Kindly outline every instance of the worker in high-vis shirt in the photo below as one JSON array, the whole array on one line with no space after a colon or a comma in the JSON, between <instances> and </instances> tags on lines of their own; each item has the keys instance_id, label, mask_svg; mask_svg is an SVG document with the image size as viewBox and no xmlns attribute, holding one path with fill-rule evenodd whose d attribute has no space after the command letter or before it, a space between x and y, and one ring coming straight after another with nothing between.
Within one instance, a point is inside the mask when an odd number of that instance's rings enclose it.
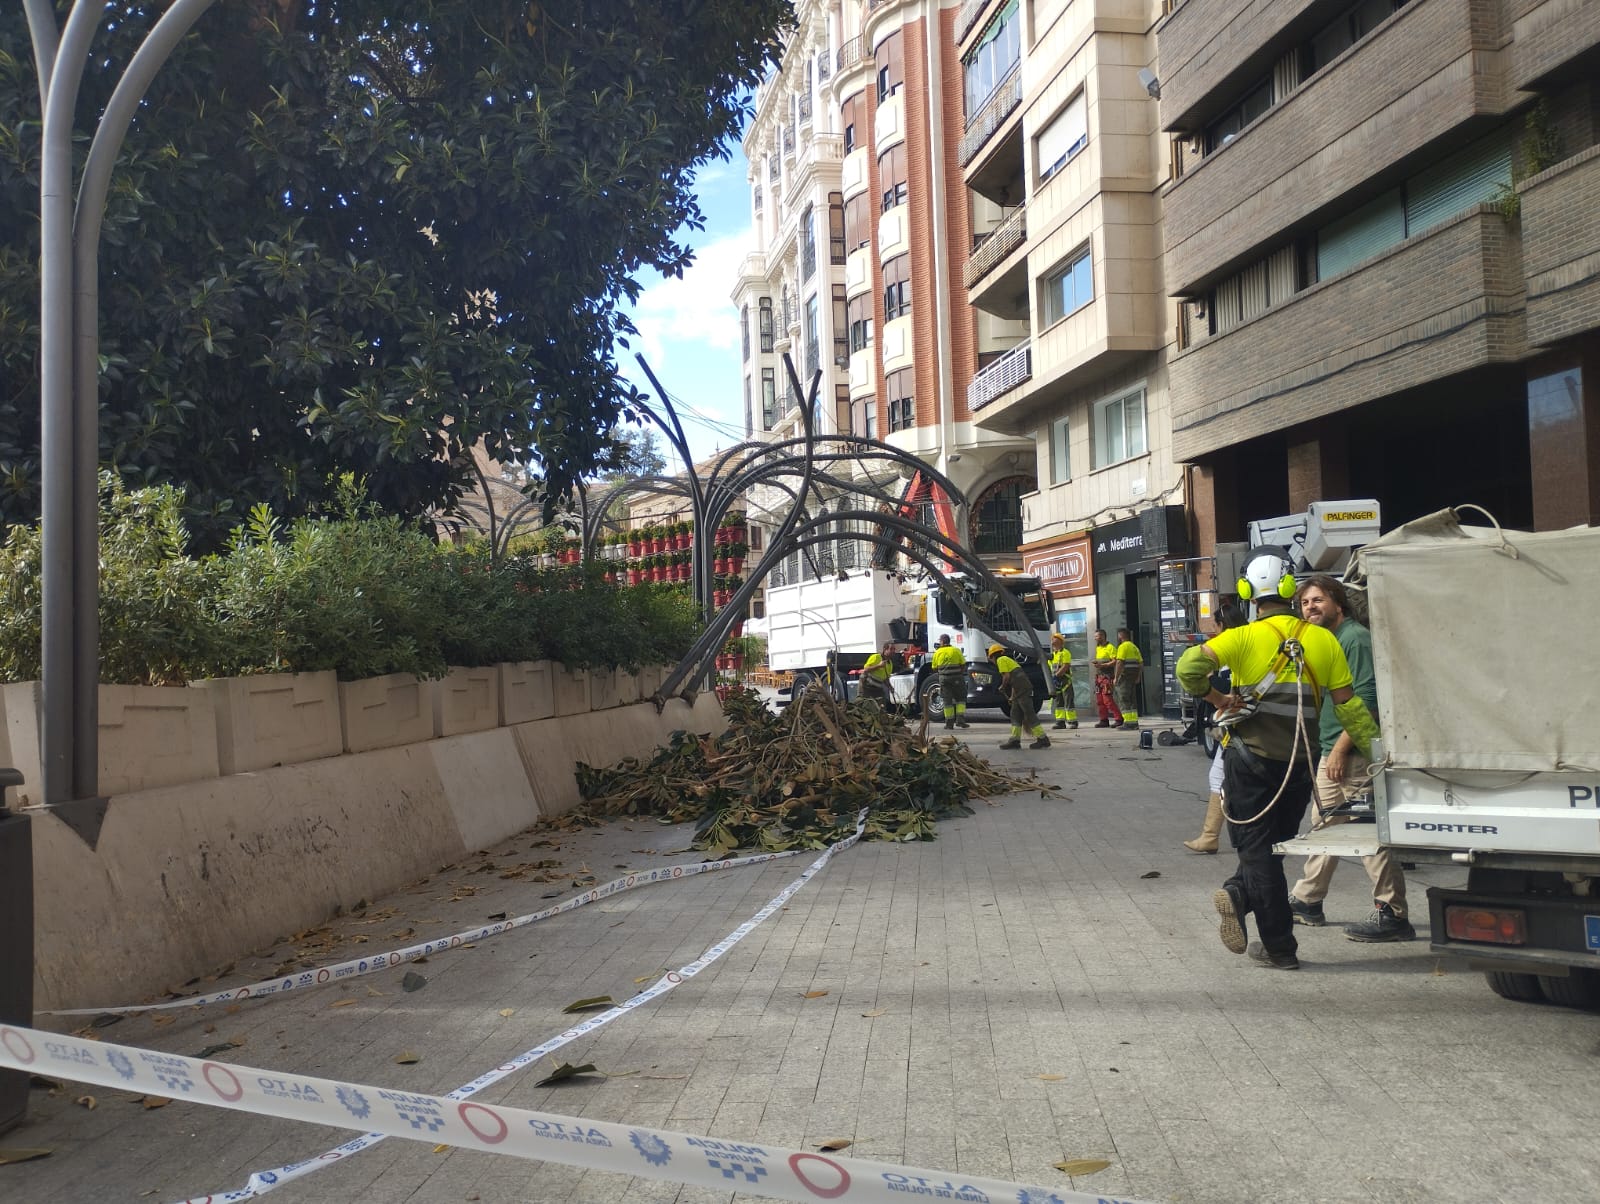
<instances>
[{"instance_id":1,"label":"worker in high-vis shirt","mask_svg":"<svg viewBox=\"0 0 1600 1204\"><path fill-rule=\"evenodd\" d=\"M1217 709L1216 723L1225 729L1223 806L1238 863L1232 875L1213 896L1223 945L1232 953L1249 953L1258 964L1277 969L1298 970L1297 946L1282 855L1273 853L1274 844L1296 837L1311 797L1318 738L1317 717L1323 694L1327 693L1340 724L1364 757L1378 731L1375 719L1352 687L1352 675L1342 648L1332 632L1295 616L1290 605L1297 587L1286 552L1277 547L1253 551L1237 584L1242 600L1256 600L1257 621L1220 632L1202 645L1190 646L1178 660L1177 677L1185 692L1208 701ZM1231 671L1230 694L1220 693L1211 680L1220 667ZM1244 919L1254 913L1260 943L1248 943Z\"/></svg>"},{"instance_id":2,"label":"worker in high-vis shirt","mask_svg":"<svg viewBox=\"0 0 1600 1204\"><path fill-rule=\"evenodd\" d=\"M1055 729L1078 728L1075 698L1075 689L1072 676L1072 657L1064 634L1057 632L1051 636L1052 652L1049 663L1052 680L1052 698Z\"/></svg>"},{"instance_id":3,"label":"worker in high-vis shirt","mask_svg":"<svg viewBox=\"0 0 1600 1204\"><path fill-rule=\"evenodd\" d=\"M873 701L887 705L889 698L889 682L892 670L890 663L879 652L870 655L860 673L857 696L858 701Z\"/></svg>"},{"instance_id":4,"label":"worker in high-vis shirt","mask_svg":"<svg viewBox=\"0 0 1600 1204\"><path fill-rule=\"evenodd\" d=\"M1026 730L1034 737L1030 749L1050 748L1051 741L1037 721L1037 707L1035 703L1032 683L1019 663L1006 654L1002 645L994 644L989 647L988 654L1000 677L1000 692L1008 699L1010 715L1012 722L1010 738L998 746L1002 750L1021 749L1021 734Z\"/></svg>"},{"instance_id":5,"label":"worker in high-vis shirt","mask_svg":"<svg viewBox=\"0 0 1600 1204\"><path fill-rule=\"evenodd\" d=\"M941 635L931 659L931 666L938 675L945 730L971 726L965 718L967 690L967 667L962 650L952 644L948 633Z\"/></svg>"},{"instance_id":6,"label":"worker in high-vis shirt","mask_svg":"<svg viewBox=\"0 0 1600 1204\"><path fill-rule=\"evenodd\" d=\"M1131 631L1126 628L1119 628L1114 656L1115 662L1113 681L1117 704L1120 708L1120 720L1111 726L1135 730L1139 726L1138 697L1143 674L1143 664L1142 655L1138 647L1131 639Z\"/></svg>"}]
</instances>

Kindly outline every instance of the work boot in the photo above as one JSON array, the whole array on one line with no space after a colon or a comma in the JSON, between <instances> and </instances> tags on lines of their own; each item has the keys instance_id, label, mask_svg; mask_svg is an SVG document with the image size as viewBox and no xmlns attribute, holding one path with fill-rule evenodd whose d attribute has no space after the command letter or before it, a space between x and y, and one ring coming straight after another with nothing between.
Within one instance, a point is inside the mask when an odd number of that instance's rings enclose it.
<instances>
[{"instance_id":1,"label":"work boot","mask_svg":"<svg viewBox=\"0 0 1600 1204\"><path fill-rule=\"evenodd\" d=\"M1058 720L1053 725L1053 730L1065 730L1068 726L1065 721Z\"/></svg>"},{"instance_id":2,"label":"work boot","mask_svg":"<svg viewBox=\"0 0 1600 1204\"><path fill-rule=\"evenodd\" d=\"M1124 721L1120 726L1125 730L1137 730L1139 727L1139 723L1136 719L1132 721Z\"/></svg>"},{"instance_id":3,"label":"work boot","mask_svg":"<svg viewBox=\"0 0 1600 1204\"><path fill-rule=\"evenodd\" d=\"M1236 955L1246 952L1247 942L1244 916L1231 891L1225 887L1215 891L1213 898L1214 906L1221 919L1219 935L1224 947Z\"/></svg>"},{"instance_id":4,"label":"work boot","mask_svg":"<svg viewBox=\"0 0 1600 1204\"><path fill-rule=\"evenodd\" d=\"M1001 750L1019 750L1022 746L1019 738L1013 737L1001 743L998 747Z\"/></svg>"},{"instance_id":5,"label":"work boot","mask_svg":"<svg viewBox=\"0 0 1600 1204\"><path fill-rule=\"evenodd\" d=\"M1366 922L1345 925L1346 939L1367 943L1402 941L1416 939L1415 929L1406 918L1398 916L1388 904L1379 904Z\"/></svg>"},{"instance_id":6,"label":"work boot","mask_svg":"<svg viewBox=\"0 0 1600 1204\"><path fill-rule=\"evenodd\" d=\"M969 722L962 718L958 718L955 725L959 728L969 728L970 726Z\"/></svg>"},{"instance_id":7,"label":"work boot","mask_svg":"<svg viewBox=\"0 0 1600 1204\"><path fill-rule=\"evenodd\" d=\"M1112 726L1111 721L1104 719L1100 719L1094 726L1097 728L1108 728Z\"/></svg>"},{"instance_id":8,"label":"work boot","mask_svg":"<svg viewBox=\"0 0 1600 1204\"><path fill-rule=\"evenodd\" d=\"M1079 729L1079 724L1077 720L1072 720L1067 723L1067 725L1070 729L1075 730Z\"/></svg>"},{"instance_id":9,"label":"work boot","mask_svg":"<svg viewBox=\"0 0 1600 1204\"><path fill-rule=\"evenodd\" d=\"M1322 902L1306 902L1291 894L1288 900L1294 923L1315 927L1325 926L1326 922Z\"/></svg>"},{"instance_id":10,"label":"work boot","mask_svg":"<svg viewBox=\"0 0 1600 1204\"><path fill-rule=\"evenodd\" d=\"M1219 836L1224 816L1220 796L1212 792L1207 799L1207 809L1200 835L1193 840L1187 840L1182 842L1187 848L1196 853L1215 854L1218 850Z\"/></svg>"},{"instance_id":11,"label":"work boot","mask_svg":"<svg viewBox=\"0 0 1600 1204\"><path fill-rule=\"evenodd\" d=\"M1283 953L1275 954L1269 953L1260 942L1250 942L1247 952L1250 959L1262 968L1282 970L1300 970L1300 965L1296 953Z\"/></svg>"},{"instance_id":12,"label":"work boot","mask_svg":"<svg viewBox=\"0 0 1600 1204\"><path fill-rule=\"evenodd\" d=\"M953 720L946 720L944 724L945 730L954 730L955 724Z\"/></svg>"},{"instance_id":13,"label":"work boot","mask_svg":"<svg viewBox=\"0 0 1600 1204\"><path fill-rule=\"evenodd\" d=\"M1051 745L1050 737L1041 733L1029 746L1030 749L1035 750L1049 748Z\"/></svg>"}]
</instances>

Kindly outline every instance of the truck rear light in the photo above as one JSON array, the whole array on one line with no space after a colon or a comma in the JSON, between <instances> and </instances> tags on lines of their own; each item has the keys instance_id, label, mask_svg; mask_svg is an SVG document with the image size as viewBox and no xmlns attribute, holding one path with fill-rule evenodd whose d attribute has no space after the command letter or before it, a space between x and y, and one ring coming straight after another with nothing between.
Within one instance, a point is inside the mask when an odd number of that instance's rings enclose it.
<instances>
[{"instance_id":1,"label":"truck rear light","mask_svg":"<svg viewBox=\"0 0 1600 1204\"><path fill-rule=\"evenodd\" d=\"M1451 939L1511 945L1526 944L1526 929L1525 916L1522 910L1455 905L1445 907L1446 932Z\"/></svg>"}]
</instances>

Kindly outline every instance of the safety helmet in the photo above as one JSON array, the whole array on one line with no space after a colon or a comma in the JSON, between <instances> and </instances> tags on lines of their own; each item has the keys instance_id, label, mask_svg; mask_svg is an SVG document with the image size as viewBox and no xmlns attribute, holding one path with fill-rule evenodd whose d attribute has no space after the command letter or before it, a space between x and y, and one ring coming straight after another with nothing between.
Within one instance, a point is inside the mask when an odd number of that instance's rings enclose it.
<instances>
[{"instance_id":1,"label":"safety helmet","mask_svg":"<svg viewBox=\"0 0 1600 1204\"><path fill-rule=\"evenodd\" d=\"M1052 646L1064 646L1066 642L1066 638L1064 634L1057 632L1052 634L1051 639Z\"/></svg>"},{"instance_id":2,"label":"safety helmet","mask_svg":"<svg viewBox=\"0 0 1600 1204\"><path fill-rule=\"evenodd\" d=\"M1245 601L1274 596L1287 600L1294 596L1296 585L1288 553L1280 546L1262 546L1252 550L1236 586L1238 596Z\"/></svg>"},{"instance_id":3,"label":"safety helmet","mask_svg":"<svg viewBox=\"0 0 1600 1204\"><path fill-rule=\"evenodd\" d=\"M992 659L1004 653L1005 650L1003 645L996 643L989 646L987 650L987 655Z\"/></svg>"}]
</instances>

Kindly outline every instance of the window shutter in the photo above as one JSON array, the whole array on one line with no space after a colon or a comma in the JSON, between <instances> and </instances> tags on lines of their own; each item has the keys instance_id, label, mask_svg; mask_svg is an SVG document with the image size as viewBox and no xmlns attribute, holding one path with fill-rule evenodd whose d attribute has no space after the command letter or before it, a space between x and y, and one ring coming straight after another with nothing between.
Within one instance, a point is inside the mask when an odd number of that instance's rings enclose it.
<instances>
[{"instance_id":1,"label":"window shutter","mask_svg":"<svg viewBox=\"0 0 1600 1204\"><path fill-rule=\"evenodd\" d=\"M1401 192L1397 189L1384 194L1355 212L1318 232L1317 255L1318 280L1327 279L1400 242L1405 238L1406 214L1401 202Z\"/></svg>"},{"instance_id":2,"label":"window shutter","mask_svg":"<svg viewBox=\"0 0 1600 1204\"><path fill-rule=\"evenodd\" d=\"M1406 186L1406 236L1419 234L1479 203L1493 199L1500 184L1510 186L1512 179L1512 151L1509 135L1502 133L1476 143L1411 179Z\"/></svg>"},{"instance_id":3,"label":"window shutter","mask_svg":"<svg viewBox=\"0 0 1600 1204\"><path fill-rule=\"evenodd\" d=\"M1087 141L1085 96L1080 92L1041 132L1038 139L1038 168L1041 179L1046 178Z\"/></svg>"}]
</instances>

